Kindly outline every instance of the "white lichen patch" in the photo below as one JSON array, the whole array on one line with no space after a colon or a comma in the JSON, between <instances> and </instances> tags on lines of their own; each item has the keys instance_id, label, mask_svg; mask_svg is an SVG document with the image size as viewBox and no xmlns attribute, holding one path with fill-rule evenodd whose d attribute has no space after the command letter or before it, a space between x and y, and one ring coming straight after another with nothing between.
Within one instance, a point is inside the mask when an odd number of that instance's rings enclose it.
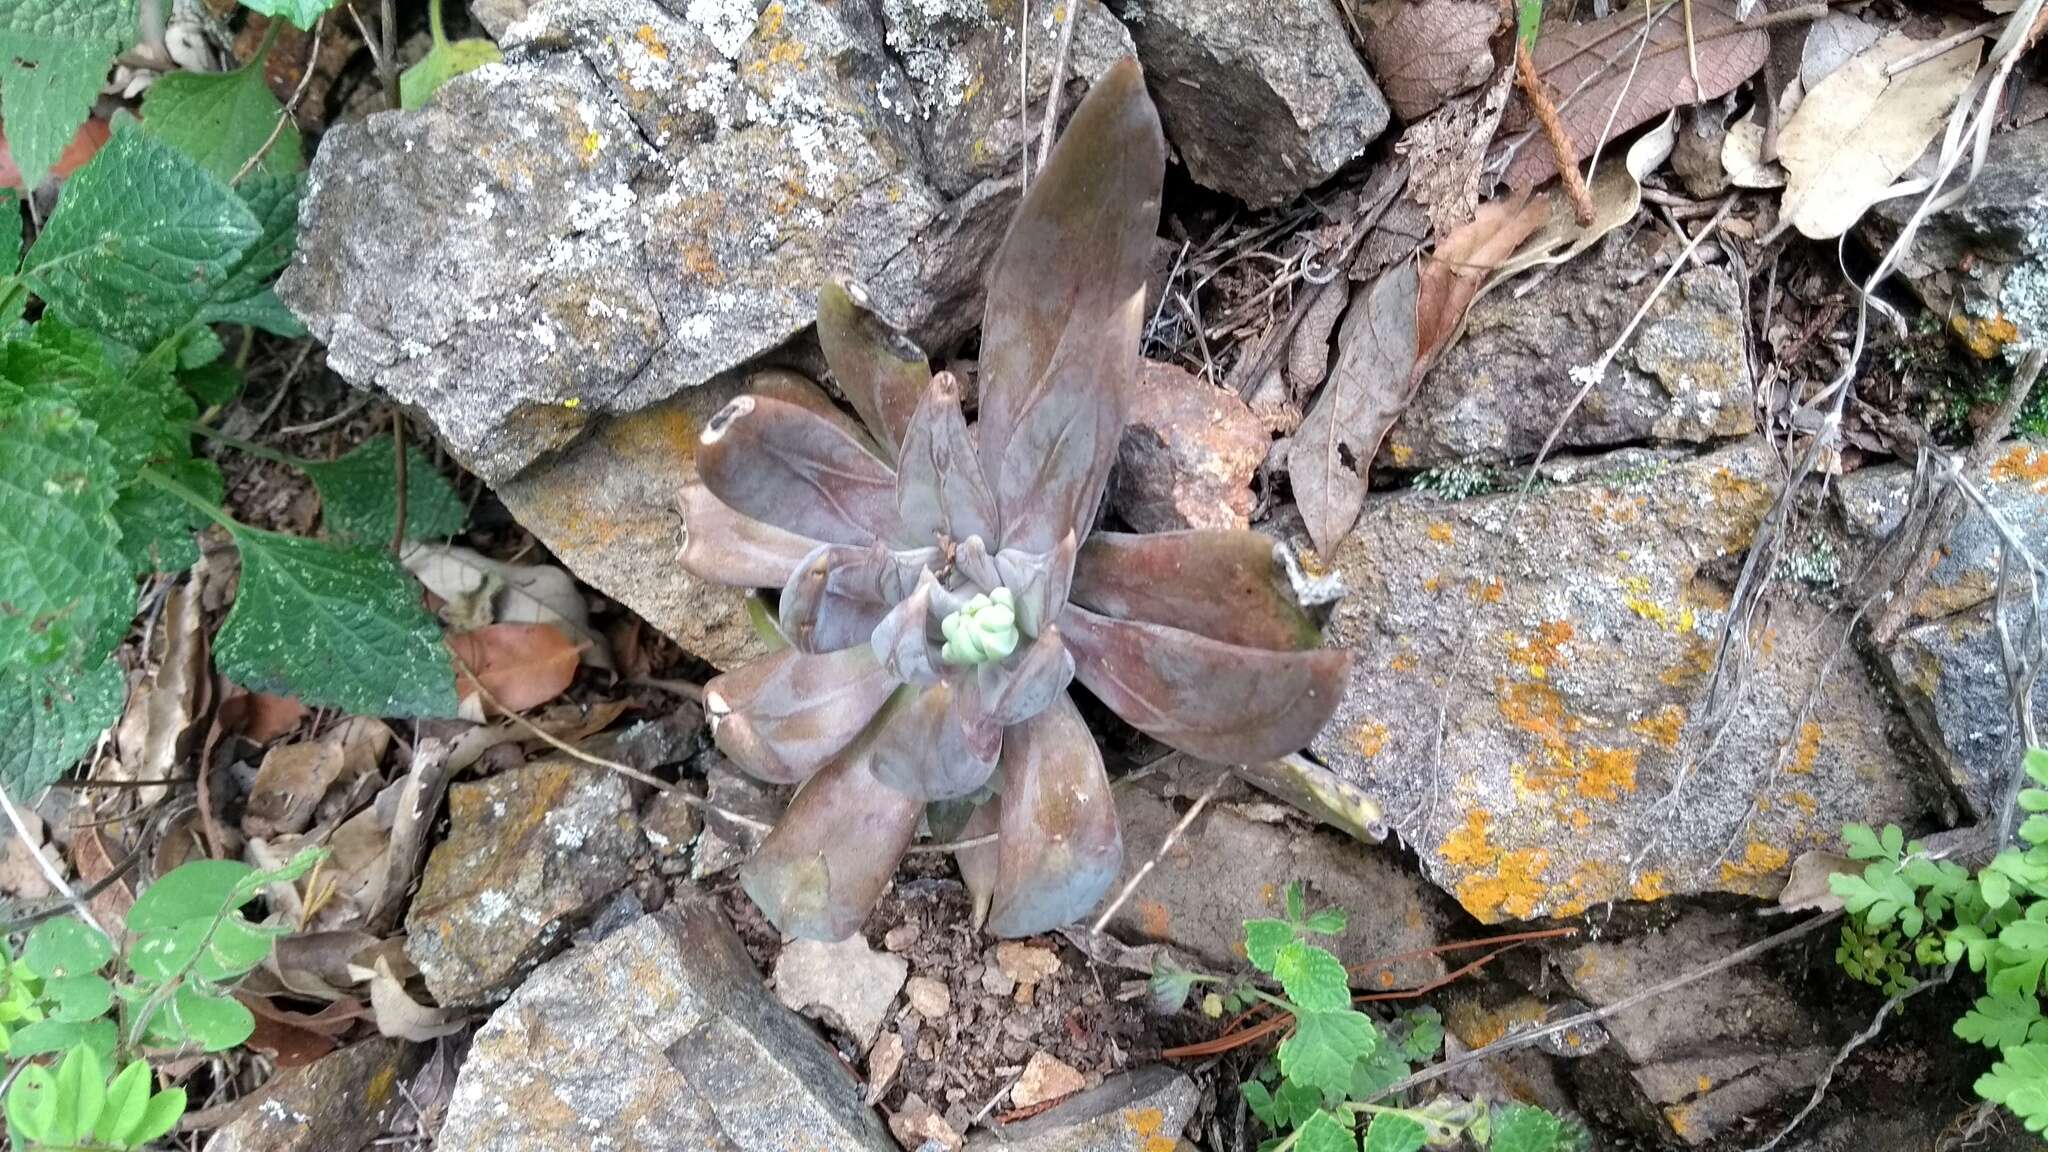
<instances>
[{"instance_id":1,"label":"white lichen patch","mask_svg":"<svg viewBox=\"0 0 2048 1152\"><path fill-rule=\"evenodd\" d=\"M904 67L921 92L919 113L927 119L964 105L976 85L975 65L959 48L968 35L991 22L985 0L883 0L887 42L904 62Z\"/></svg>"},{"instance_id":2,"label":"white lichen patch","mask_svg":"<svg viewBox=\"0 0 2048 1152\"><path fill-rule=\"evenodd\" d=\"M757 23L757 15L752 0L690 0L684 12L686 20L700 30L717 50L729 59L738 59L752 36Z\"/></svg>"}]
</instances>

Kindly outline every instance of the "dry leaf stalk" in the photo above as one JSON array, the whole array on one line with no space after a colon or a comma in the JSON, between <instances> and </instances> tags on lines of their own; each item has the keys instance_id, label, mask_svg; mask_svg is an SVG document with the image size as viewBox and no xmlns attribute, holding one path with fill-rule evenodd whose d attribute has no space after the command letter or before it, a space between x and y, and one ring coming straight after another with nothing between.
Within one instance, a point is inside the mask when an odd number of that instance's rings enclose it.
<instances>
[{"instance_id":1,"label":"dry leaf stalk","mask_svg":"<svg viewBox=\"0 0 2048 1152\"><path fill-rule=\"evenodd\" d=\"M1526 45L1518 41L1516 47L1516 61L1518 85L1543 131L1565 191L1573 207L1575 219L1582 226L1591 225L1595 216L1595 208L1585 182L1578 171L1578 160L1555 105L1545 90Z\"/></svg>"}]
</instances>

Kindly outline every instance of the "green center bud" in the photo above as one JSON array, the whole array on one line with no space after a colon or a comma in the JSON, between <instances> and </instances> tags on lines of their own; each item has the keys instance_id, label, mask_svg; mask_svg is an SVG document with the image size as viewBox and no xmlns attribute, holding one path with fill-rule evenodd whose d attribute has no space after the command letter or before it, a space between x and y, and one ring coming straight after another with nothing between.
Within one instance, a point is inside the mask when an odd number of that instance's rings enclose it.
<instances>
[{"instance_id":1,"label":"green center bud","mask_svg":"<svg viewBox=\"0 0 2048 1152\"><path fill-rule=\"evenodd\" d=\"M1012 593L1006 588L999 588L990 594L978 594L940 622L945 643L941 655L946 663L957 665L980 665L1003 660L1015 650L1019 640Z\"/></svg>"}]
</instances>

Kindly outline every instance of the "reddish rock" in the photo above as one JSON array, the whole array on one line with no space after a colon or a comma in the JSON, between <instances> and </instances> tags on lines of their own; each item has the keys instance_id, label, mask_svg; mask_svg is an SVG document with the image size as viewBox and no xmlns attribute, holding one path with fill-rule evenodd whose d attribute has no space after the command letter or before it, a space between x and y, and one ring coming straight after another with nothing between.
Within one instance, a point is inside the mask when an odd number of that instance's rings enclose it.
<instances>
[{"instance_id":1,"label":"reddish rock","mask_svg":"<svg viewBox=\"0 0 2048 1152\"><path fill-rule=\"evenodd\" d=\"M1133 528L1144 533L1185 529L1245 529L1254 502L1249 482L1267 453L1271 437L1261 421L1235 396L1167 363L1144 361L1129 400L1129 419L1120 448L1121 478L1117 489L1116 509Z\"/></svg>"}]
</instances>

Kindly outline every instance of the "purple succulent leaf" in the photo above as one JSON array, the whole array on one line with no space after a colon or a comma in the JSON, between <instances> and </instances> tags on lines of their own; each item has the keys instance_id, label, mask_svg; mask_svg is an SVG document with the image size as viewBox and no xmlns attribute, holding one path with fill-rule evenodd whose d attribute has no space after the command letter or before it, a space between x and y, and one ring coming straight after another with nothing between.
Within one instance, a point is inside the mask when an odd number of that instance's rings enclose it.
<instances>
[{"instance_id":1,"label":"purple succulent leaf","mask_svg":"<svg viewBox=\"0 0 2048 1152\"><path fill-rule=\"evenodd\" d=\"M1014 596L1019 627L1025 634L1035 635L1058 617L1068 600L1077 557L1076 535L1070 531L1051 552L1031 553L1007 548L995 555L994 564L1001 585L1010 588Z\"/></svg>"},{"instance_id":2,"label":"purple succulent leaf","mask_svg":"<svg viewBox=\"0 0 2048 1152\"><path fill-rule=\"evenodd\" d=\"M877 721L871 763L873 774L886 786L926 800L946 800L970 795L984 785L995 768L1000 747L1001 728L986 729L997 738L990 744L982 733L971 733L963 696L951 679L899 692Z\"/></svg>"},{"instance_id":3,"label":"purple succulent leaf","mask_svg":"<svg viewBox=\"0 0 2048 1152\"><path fill-rule=\"evenodd\" d=\"M1164 743L1202 759L1229 764L1260 764L1306 746L1327 722L1340 701L1349 674L1350 652L1326 649L1278 652L1229 644L1164 625L1113 619L1070 604L1059 622L1082 683L1127 722Z\"/></svg>"},{"instance_id":4,"label":"purple succulent leaf","mask_svg":"<svg viewBox=\"0 0 2048 1152\"><path fill-rule=\"evenodd\" d=\"M1099 902L1121 872L1122 846L1115 802L1097 744L1068 696L1062 695L1045 712L1006 731L1001 761L1003 784L999 800L997 860L987 928L998 936L1013 937L1039 934L1082 917Z\"/></svg>"},{"instance_id":5,"label":"purple succulent leaf","mask_svg":"<svg viewBox=\"0 0 2048 1152\"><path fill-rule=\"evenodd\" d=\"M822 654L803 653L794 647L780 650L711 680L705 687L705 708L718 748L737 765L755 778L782 785L801 782L856 741L898 685L896 680L865 645Z\"/></svg>"},{"instance_id":6,"label":"purple succulent leaf","mask_svg":"<svg viewBox=\"0 0 2048 1152\"><path fill-rule=\"evenodd\" d=\"M821 386L800 373L785 368L769 368L754 373L746 378L745 390L748 394L783 401L811 411L842 429L865 450L886 462L889 457L859 420L845 413Z\"/></svg>"},{"instance_id":7,"label":"purple succulent leaf","mask_svg":"<svg viewBox=\"0 0 2048 1152\"><path fill-rule=\"evenodd\" d=\"M921 582L925 573L941 566L943 553L936 547L898 549L890 552L890 564L880 577L879 592L884 603L894 604L909 596Z\"/></svg>"},{"instance_id":8,"label":"purple succulent leaf","mask_svg":"<svg viewBox=\"0 0 2048 1152\"><path fill-rule=\"evenodd\" d=\"M739 872L742 887L778 929L792 936L821 941L840 941L858 930L888 884L915 833L925 805L916 798L883 785L873 777L866 742L820 769L796 794L781 820Z\"/></svg>"},{"instance_id":9,"label":"purple succulent leaf","mask_svg":"<svg viewBox=\"0 0 2048 1152\"><path fill-rule=\"evenodd\" d=\"M1088 609L1115 618L1164 625L1235 645L1281 651L1315 648L1321 643L1320 633L1296 601L1274 555L1275 541L1255 531L1193 531L1153 534L1095 533L1080 551L1074 574L1072 600Z\"/></svg>"},{"instance_id":10,"label":"purple succulent leaf","mask_svg":"<svg viewBox=\"0 0 2048 1152\"><path fill-rule=\"evenodd\" d=\"M818 542L744 516L719 500L702 484L688 484L681 490L679 498L685 540L678 557L683 568L693 576L716 583L740 587L781 587L817 546Z\"/></svg>"},{"instance_id":11,"label":"purple succulent leaf","mask_svg":"<svg viewBox=\"0 0 2048 1152\"><path fill-rule=\"evenodd\" d=\"M842 428L807 409L775 399L741 395L710 421L702 435L697 461L702 481L718 499L743 515L822 542L864 546L896 536L895 477L887 466L867 451Z\"/></svg>"},{"instance_id":12,"label":"purple succulent leaf","mask_svg":"<svg viewBox=\"0 0 2048 1152\"><path fill-rule=\"evenodd\" d=\"M997 539L996 506L981 471L961 407L959 381L950 371L934 374L905 434L898 461L898 512L906 539L927 540L942 536L957 541L974 536Z\"/></svg>"},{"instance_id":13,"label":"purple succulent leaf","mask_svg":"<svg viewBox=\"0 0 2048 1152\"><path fill-rule=\"evenodd\" d=\"M895 604L875 627L870 638L871 655L896 679L907 684L932 684L944 676L939 645L932 640L933 598L944 590L928 569L911 594Z\"/></svg>"},{"instance_id":14,"label":"purple succulent leaf","mask_svg":"<svg viewBox=\"0 0 2048 1152\"><path fill-rule=\"evenodd\" d=\"M1158 222L1165 153L1159 122L1136 61L1129 58L1111 68L1085 96L1013 221L990 276L982 340L979 447L982 465L996 496L1003 529L1001 546L1048 552L1070 531L1083 532L1093 516L1116 456L1124 418L1123 396L1136 370L1146 274Z\"/></svg>"},{"instance_id":15,"label":"purple succulent leaf","mask_svg":"<svg viewBox=\"0 0 2048 1152\"><path fill-rule=\"evenodd\" d=\"M973 926L978 929L985 923L993 897L997 874L998 858L996 843L990 842L957 849L954 855L964 883L970 894ZM1000 799L978 807L958 836L961 843L997 835Z\"/></svg>"},{"instance_id":16,"label":"purple succulent leaf","mask_svg":"<svg viewBox=\"0 0 2048 1152\"><path fill-rule=\"evenodd\" d=\"M779 602L778 621L780 633L797 649L814 654L865 645L891 605L884 597L884 585L898 582L896 557L880 544L865 548L842 545L819 545L784 585Z\"/></svg>"},{"instance_id":17,"label":"purple succulent leaf","mask_svg":"<svg viewBox=\"0 0 2048 1152\"><path fill-rule=\"evenodd\" d=\"M931 376L926 356L909 338L874 312L863 288L851 281L833 280L820 291L817 326L821 348L837 382L863 421L893 460Z\"/></svg>"},{"instance_id":18,"label":"purple succulent leaf","mask_svg":"<svg viewBox=\"0 0 2048 1152\"><path fill-rule=\"evenodd\" d=\"M1075 674L1075 664L1057 627L1049 626L1040 631L1036 639L1006 662L983 665L975 669L981 709L991 722L1004 728L1038 715L1062 695Z\"/></svg>"},{"instance_id":19,"label":"purple succulent leaf","mask_svg":"<svg viewBox=\"0 0 2048 1152\"><path fill-rule=\"evenodd\" d=\"M954 560L957 569L979 588L991 590L1002 585L1002 579L994 558L988 551L984 539L979 536L970 536L955 549Z\"/></svg>"}]
</instances>

